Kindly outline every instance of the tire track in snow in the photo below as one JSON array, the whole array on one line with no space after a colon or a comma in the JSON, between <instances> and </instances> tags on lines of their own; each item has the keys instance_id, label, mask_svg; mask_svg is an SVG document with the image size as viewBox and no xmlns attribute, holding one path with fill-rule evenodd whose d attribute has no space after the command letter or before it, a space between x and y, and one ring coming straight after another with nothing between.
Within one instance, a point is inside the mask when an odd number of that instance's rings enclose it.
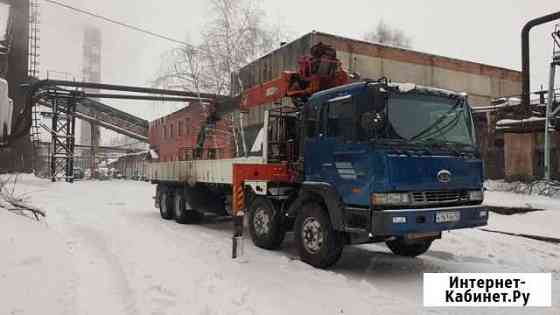
<instances>
[{"instance_id":1,"label":"tire track in snow","mask_svg":"<svg viewBox=\"0 0 560 315\"><path fill-rule=\"evenodd\" d=\"M70 208L64 200L54 200L51 204L51 226L66 238L67 247L74 258L74 279L68 288L72 291L72 296L74 304L72 314L121 314L134 315L139 314L136 305L133 292L130 287L122 265L111 246L112 233L119 233L115 231L108 233L102 229L97 229L88 225L96 225L90 216L91 212L86 206L78 208Z\"/></svg>"},{"instance_id":2,"label":"tire track in snow","mask_svg":"<svg viewBox=\"0 0 560 315\"><path fill-rule=\"evenodd\" d=\"M125 273L118 257L113 252L103 234L92 228L84 227L73 227L72 234L76 239L76 248L77 268L79 280L78 293L80 309L84 310L85 315L91 313L86 310L92 310L100 307L109 309L101 313L110 314L120 314L135 315L139 313L136 307L134 294L129 284ZM91 312L92 315L99 312Z\"/></svg>"}]
</instances>

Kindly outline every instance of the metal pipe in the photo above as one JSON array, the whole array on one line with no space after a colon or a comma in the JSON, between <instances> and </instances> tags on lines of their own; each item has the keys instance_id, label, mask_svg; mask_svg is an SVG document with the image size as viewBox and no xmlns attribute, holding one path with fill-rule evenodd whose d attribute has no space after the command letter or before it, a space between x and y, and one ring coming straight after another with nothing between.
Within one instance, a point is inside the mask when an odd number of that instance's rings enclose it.
<instances>
[{"instance_id":1,"label":"metal pipe","mask_svg":"<svg viewBox=\"0 0 560 315\"><path fill-rule=\"evenodd\" d=\"M97 119L88 115L82 113L76 112L75 115L78 118L86 121L92 123L99 125L105 128L127 136L134 139L144 142L148 142L148 137L143 135L140 135L114 125L105 122Z\"/></svg>"},{"instance_id":2,"label":"metal pipe","mask_svg":"<svg viewBox=\"0 0 560 315\"><path fill-rule=\"evenodd\" d=\"M248 154L245 136L245 128L243 122L244 124L245 113L244 113L240 111L239 113L240 125L241 136L243 151L243 156L247 158Z\"/></svg>"},{"instance_id":3,"label":"metal pipe","mask_svg":"<svg viewBox=\"0 0 560 315\"><path fill-rule=\"evenodd\" d=\"M151 88L131 86L117 85L101 83L68 81L60 80L42 80L34 84L34 89L46 86L58 86L105 90L118 91L123 91L136 93L155 94L174 96L181 96L198 98L198 93L176 90L168 90L155 88ZM213 94L201 93L200 96L204 98L216 99L217 98L223 98L225 97Z\"/></svg>"},{"instance_id":4,"label":"metal pipe","mask_svg":"<svg viewBox=\"0 0 560 315\"><path fill-rule=\"evenodd\" d=\"M544 152L544 180L550 180L551 176L551 170L550 133L550 120L556 111L553 114L552 108L554 101L555 74L557 63L553 62L552 61L550 69L549 88L548 100L546 110L545 130L544 131L545 135Z\"/></svg>"},{"instance_id":5,"label":"metal pipe","mask_svg":"<svg viewBox=\"0 0 560 315\"><path fill-rule=\"evenodd\" d=\"M93 93L84 93L83 96L89 98L103 98L116 99L139 100L159 101L182 102L194 102L203 101L210 102L212 99L204 98L199 99L192 97L169 97L161 96L139 95L117 94Z\"/></svg>"},{"instance_id":6,"label":"metal pipe","mask_svg":"<svg viewBox=\"0 0 560 315\"><path fill-rule=\"evenodd\" d=\"M98 149L105 151L110 151L128 153L138 153L143 152L146 150L136 149L131 149L123 148L120 146L97 146ZM88 149L92 147L91 145L83 145L75 144L74 147L77 148ZM49 142L40 142L39 144L44 146L52 144Z\"/></svg>"},{"instance_id":7,"label":"metal pipe","mask_svg":"<svg viewBox=\"0 0 560 315\"><path fill-rule=\"evenodd\" d=\"M531 29L536 26L550 22L555 20L560 19L560 11L555 13L549 14L532 20L525 24L522 30L522 104L526 111L528 111L530 100L530 33Z\"/></svg>"},{"instance_id":8,"label":"metal pipe","mask_svg":"<svg viewBox=\"0 0 560 315\"><path fill-rule=\"evenodd\" d=\"M27 89L26 103L22 112L15 120L12 130L12 134L8 138L8 142L19 138L25 136L27 132L32 126L32 121L22 119L31 112L37 92L43 88L52 87L59 89L59 87L67 87L84 88L117 91L121 91L137 93L152 94L156 94L170 96L180 96L185 97L214 99L222 104L223 109L217 111L219 114L222 110L226 110L238 103L236 98L213 94L203 93L196 93L184 91L139 87L99 83L56 80L43 80L27 83L21 86Z\"/></svg>"}]
</instances>

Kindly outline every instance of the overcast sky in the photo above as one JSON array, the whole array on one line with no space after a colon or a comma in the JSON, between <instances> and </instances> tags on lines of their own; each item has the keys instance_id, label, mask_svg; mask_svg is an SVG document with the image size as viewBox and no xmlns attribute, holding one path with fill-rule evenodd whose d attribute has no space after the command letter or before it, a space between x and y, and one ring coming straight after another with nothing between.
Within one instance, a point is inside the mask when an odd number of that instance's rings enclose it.
<instances>
[{"instance_id":1,"label":"overcast sky","mask_svg":"<svg viewBox=\"0 0 560 315\"><path fill-rule=\"evenodd\" d=\"M514 69L520 71L520 30L525 23L532 18L560 10L560 0L474 0L466 1L444 0L378 1L368 0L334 1L306 0L262 0L262 6L271 22L284 24L294 39L313 30L325 32L358 39L382 19L388 24L403 29L413 40L413 48L420 51ZM158 70L160 55L176 45L171 43L71 12L66 9L41 1L42 13L40 62L43 77L49 69L51 77L81 79L82 41L82 26L87 23L99 26L103 33L102 68L102 80L107 83L134 85L148 85ZM209 7L205 0L58 0L63 2L178 39L186 39L196 44ZM552 50L551 34L553 23L535 29L532 33L532 76L533 88L537 88L543 83L546 87ZM118 104L123 109L149 119L166 110L154 110L152 106L144 106L129 102ZM69 74L55 74L51 71L65 72Z\"/></svg>"}]
</instances>

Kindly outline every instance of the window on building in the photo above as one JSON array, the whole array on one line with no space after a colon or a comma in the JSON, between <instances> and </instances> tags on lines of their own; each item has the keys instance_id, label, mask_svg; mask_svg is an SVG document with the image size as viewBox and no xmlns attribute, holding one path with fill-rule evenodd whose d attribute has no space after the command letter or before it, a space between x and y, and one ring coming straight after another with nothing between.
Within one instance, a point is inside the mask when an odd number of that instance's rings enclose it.
<instances>
[{"instance_id":1,"label":"window on building","mask_svg":"<svg viewBox=\"0 0 560 315\"><path fill-rule=\"evenodd\" d=\"M179 121L178 124L178 135L179 137L183 136L184 125L183 121Z\"/></svg>"},{"instance_id":2,"label":"window on building","mask_svg":"<svg viewBox=\"0 0 560 315\"><path fill-rule=\"evenodd\" d=\"M191 123L190 117L187 117L185 120L186 131L186 135L189 135L190 134L191 126L192 128Z\"/></svg>"},{"instance_id":3,"label":"window on building","mask_svg":"<svg viewBox=\"0 0 560 315\"><path fill-rule=\"evenodd\" d=\"M175 136L175 131L174 126L172 123L170 126L170 138L174 138Z\"/></svg>"},{"instance_id":4,"label":"window on building","mask_svg":"<svg viewBox=\"0 0 560 315\"><path fill-rule=\"evenodd\" d=\"M165 126L163 128L163 138L166 139L168 138L168 128L169 127Z\"/></svg>"}]
</instances>

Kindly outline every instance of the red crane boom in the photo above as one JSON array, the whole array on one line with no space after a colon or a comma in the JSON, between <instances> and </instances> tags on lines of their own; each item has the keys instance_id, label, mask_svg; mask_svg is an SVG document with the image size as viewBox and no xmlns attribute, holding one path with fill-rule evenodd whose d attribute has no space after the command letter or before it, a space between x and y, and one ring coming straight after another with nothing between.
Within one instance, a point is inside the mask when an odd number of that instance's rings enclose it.
<instances>
[{"instance_id":1,"label":"red crane boom","mask_svg":"<svg viewBox=\"0 0 560 315\"><path fill-rule=\"evenodd\" d=\"M283 71L279 77L248 89L243 92L240 107L241 110L247 110L250 108L277 101L285 97L291 97L295 105L298 106L314 93L322 90L349 83L349 75L342 69L340 60L337 59L336 50L332 47L323 43L319 43L311 48L311 55L307 55L298 59L298 71Z\"/></svg>"}]
</instances>

